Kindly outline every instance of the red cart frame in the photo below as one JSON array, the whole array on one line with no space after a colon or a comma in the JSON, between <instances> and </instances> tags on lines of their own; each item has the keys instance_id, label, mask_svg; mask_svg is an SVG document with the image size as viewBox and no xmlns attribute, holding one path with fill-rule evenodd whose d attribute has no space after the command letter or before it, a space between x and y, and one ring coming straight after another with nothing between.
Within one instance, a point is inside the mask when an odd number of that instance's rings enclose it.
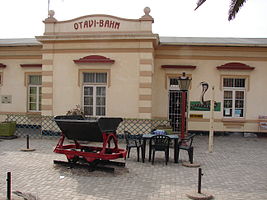
<instances>
[{"instance_id":1,"label":"red cart frame","mask_svg":"<svg viewBox=\"0 0 267 200\"><path fill-rule=\"evenodd\" d=\"M82 119L79 117L62 116L58 116L54 119L62 132L61 136L54 150L55 153L65 154L69 162L58 161L54 161L54 163L59 164L71 164L69 165L77 164L81 160L86 161L88 166L92 168L97 169L96 165L100 163L111 164L116 164L110 161L120 158L126 158L127 151L118 147L118 141L116 133L117 128L122 121L122 118L100 118L97 120L90 120ZM102 146L92 146L82 145L80 141L85 141L102 142ZM74 140L74 144L70 144L64 145L65 138L72 140ZM119 166L125 166L125 163L118 163ZM114 147L110 147L112 140L114 143Z\"/></svg>"}]
</instances>

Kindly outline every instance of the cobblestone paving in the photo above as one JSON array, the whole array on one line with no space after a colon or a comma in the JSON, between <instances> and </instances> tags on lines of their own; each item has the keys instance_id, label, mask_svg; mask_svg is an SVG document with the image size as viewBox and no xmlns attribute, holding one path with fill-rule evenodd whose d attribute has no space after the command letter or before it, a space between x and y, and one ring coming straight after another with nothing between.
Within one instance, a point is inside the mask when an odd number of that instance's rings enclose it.
<instances>
[{"instance_id":1,"label":"cobblestone paving","mask_svg":"<svg viewBox=\"0 0 267 200\"><path fill-rule=\"evenodd\" d=\"M71 169L61 166L57 166L53 164L53 160L66 160L65 155L56 154L52 152L58 140L38 139L34 139L30 140L30 148L35 148L37 151L29 152L23 152L19 149L26 149L26 141L24 137L12 140L4 140L0 141L0 194L5 197L6 195L6 175L8 171L12 171L12 191L18 190L22 192L28 192L38 196L42 200L129 200L133 199L138 200L188 200L186 194L190 194L197 191L198 168L190 168L182 166L181 162L178 164L173 163L173 149L171 149L171 154L170 161L167 166L164 163L164 158L160 151L156 153L156 159L154 165L148 162L142 163L136 161L136 152L132 150L130 158L126 160L126 168L117 168L114 174L99 171L89 172L85 169ZM200 164L204 175L202 178L202 191L206 191L214 196L216 200L267 200L267 138L246 138L239 136L218 136L214 138L214 153L208 153L208 136L196 136L194 143L195 151L194 158L194 162ZM186 152L180 153L180 159L184 160L188 159ZM125 147L124 143L120 140L120 147Z\"/></svg>"}]
</instances>

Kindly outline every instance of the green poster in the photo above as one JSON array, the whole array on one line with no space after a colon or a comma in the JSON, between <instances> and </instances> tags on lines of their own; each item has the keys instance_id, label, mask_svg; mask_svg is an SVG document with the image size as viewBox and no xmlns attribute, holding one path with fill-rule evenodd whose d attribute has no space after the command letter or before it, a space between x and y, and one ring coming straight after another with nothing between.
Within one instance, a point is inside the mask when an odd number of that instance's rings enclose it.
<instances>
[{"instance_id":1,"label":"green poster","mask_svg":"<svg viewBox=\"0 0 267 200\"><path fill-rule=\"evenodd\" d=\"M190 104L190 110L195 111L210 111L210 101L206 102L202 104L202 103L199 102L201 101L191 101ZM215 102L214 105L214 111L221 111L221 102Z\"/></svg>"}]
</instances>

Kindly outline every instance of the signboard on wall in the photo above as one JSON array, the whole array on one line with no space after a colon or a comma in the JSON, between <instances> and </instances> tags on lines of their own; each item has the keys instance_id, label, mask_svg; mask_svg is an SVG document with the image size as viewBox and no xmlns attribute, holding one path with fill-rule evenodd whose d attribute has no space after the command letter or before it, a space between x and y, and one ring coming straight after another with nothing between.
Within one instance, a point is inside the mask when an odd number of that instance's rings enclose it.
<instances>
[{"instance_id":1,"label":"signboard on wall","mask_svg":"<svg viewBox=\"0 0 267 200\"><path fill-rule=\"evenodd\" d=\"M202 119L203 118L203 114L190 114L190 118L195 118Z\"/></svg>"},{"instance_id":2,"label":"signboard on wall","mask_svg":"<svg viewBox=\"0 0 267 200\"><path fill-rule=\"evenodd\" d=\"M12 102L12 96L10 95L2 95L1 98L1 103L4 104L11 104Z\"/></svg>"},{"instance_id":3,"label":"signboard on wall","mask_svg":"<svg viewBox=\"0 0 267 200\"><path fill-rule=\"evenodd\" d=\"M190 101L190 110L193 111L210 111L210 100L209 102L205 102L205 104L203 104L199 101ZM214 111L221 111L221 102L215 102L214 105Z\"/></svg>"}]
</instances>

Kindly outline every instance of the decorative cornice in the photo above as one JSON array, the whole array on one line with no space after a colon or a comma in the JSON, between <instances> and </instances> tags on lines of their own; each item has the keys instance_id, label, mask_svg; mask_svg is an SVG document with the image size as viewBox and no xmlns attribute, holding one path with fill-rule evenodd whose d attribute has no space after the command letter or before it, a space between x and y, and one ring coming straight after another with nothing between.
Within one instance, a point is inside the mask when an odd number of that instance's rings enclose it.
<instances>
[{"instance_id":1,"label":"decorative cornice","mask_svg":"<svg viewBox=\"0 0 267 200\"><path fill-rule=\"evenodd\" d=\"M196 67L197 66L187 65L162 65L161 68L166 69L195 69Z\"/></svg>"},{"instance_id":2,"label":"decorative cornice","mask_svg":"<svg viewBox=\"0 0 267 200\"><path fill-rule=\"evenodd\" d=\"M5 67L7 66L2 63L0 63L0 68L7 68Z\"/></svg>"},{"instance_id":3,"label":"decorative cornice","mask_svg":"<svg viewBox=\"0 0 267 200\"><path fill-rule=\"evenodd\" d=\"M104 56L96 55L89 55L91 56L86 56L77 60L73 60L76 64L85 63L110 63L112 64L116 61L114 60L113 60Z\"/></svg>"},{"instance_id":4,"label":"decorative cornice","mask_svg":"<svg viewBox=\"0 0 267 200\"><path fill-rule=\"evenodd\" d=\"M42 66L42 64L20 64L20 65L22 68L27 67L41 68Z\"/></svg>"},{"instance_id":5,"label":"decorative cornice","mask_svg":"<svg viewBox=\"0 0 267 200\"><path fill-rule=\"evenodd\" d=\"M232 63L227 63L223 65L215 67L219 70L254 70L255 67L252 67L248 65L242 63L236 62L230 62Z\"/></svg>"}]
</instances>

